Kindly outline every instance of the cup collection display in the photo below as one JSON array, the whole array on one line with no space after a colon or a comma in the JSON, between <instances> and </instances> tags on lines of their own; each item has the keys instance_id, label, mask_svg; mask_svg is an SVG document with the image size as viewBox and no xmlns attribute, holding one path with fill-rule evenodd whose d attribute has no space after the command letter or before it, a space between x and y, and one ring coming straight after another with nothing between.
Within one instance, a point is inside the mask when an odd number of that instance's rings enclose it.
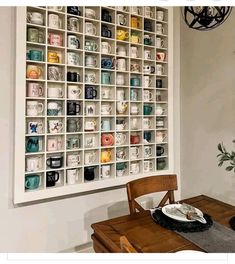
<instances>
[{"instance_id":1,"label":"cup collection display","mask_svg":"<svg viewBox=\"0 0 235 264\"><path fill-rule=\"evenodd\" d=\"M159 91L154 92L153 88L164 89L166 69L164 65L167 60L167 50L161 49L166 47L164 35L166 32L163 22L166 16L163 10L153 11L153 7L117 7L116 24L120 26L129 26L134 29L141 29L143 24L144 32L141 37L137 30L130 33L124 27L120 27L115 30L107 23L113 23L113 12L102 7L100 15L94 7L84 8L84 16L95 20L100 16L101 21L109 22L98 27L95 21L81 20L82 9L76 6L60 7L48 7L48 19L41 11L33 11L27 12L27 42L51 45L48 49L33 45L27 47L26 58L27 97L31 99L26 101L26 112L27 116L26 129L28 135L25 146L26 152L31 154L26 158L25 171L32 174L25 175L25 190L33 190L39 188L42 184L44 175L39 171L45 168L54 170L45 172L45 181L46 187L52 187L62 182L64 176L66 184L70 185L78 183L82 177L87 181L91 181L97 178L110 178L115 170L116 177L143 172L150 172L156 169L161 170L167 168L166 148L164 144L167 140L167 131L152 131L156 123L156 129L165 128L165 106L152 104L156 93L156 101L161 101L161 95ZM102 148L99 155L98 151L85 150L83 154L79 148L95 148L98 144L107 147L116 145L115 152L110 149ZM102 69L98 77L97 70L85 69L83 75L78 68L83 62L85 67ZM46 79L52 82L68 82L67 86L59 85L46 85L42 82ZM101 130L100 140L94 133L84 136L72 133L83 132L93 132ZM131 71L130 79L123 73L112 74L113 69L120 71ZM116 100L116 103L102 101L99 106L95 100L100 98L106 100ZM66 149L72 151L65 154L52 152L63 150L64 142ZM109 38L100 42L92 36L98 36L100 30L100 37ZM121 115L143 115L141 119L135 116L128 119ZM45 148L49 153L46 158L39 152ZM48 134L44 147L43 137L39 135L47 132ZM63 21L62 13L67 11L67 21ZM99 122L92 118L98 114L102 116ZM44 28L39 26L48 26L51 30L46 34ZM109 40L114 38L119 41L116 46ZM63 55L61 50L67 43L67 51ZM114 93L109 85L114 85L114 81L117 86ZM48 117L46 123L42 117L45 111ZM130 41L130 47L127 46L120 41ZM69 133L66 137L56 134L64 132ZM59 169L66 166L65 176ZM70 116L65 120L59 116L64 114ZM114 124L112 117L116 111L117 117ZM99 60L95 52L99 52L103 55ZM69 32L65 33L58 31L65 29L66 25ZM143 53L140 47L134 44L144 44ZM112 54L115 53L115 46L117 59L112 59ZM152 19L155 15L157 21L154 26ZM83 41L78 32L86 35ZM112 161L117 161L116 168L112 166ZM47 67L39 62L48 61ZM130 85L129 94L124 87ZM77 116L85 115L84 121ZM130 9L131 16L124 13ZM153 37L152 31L156 31L157 36ZM147 61L156 59L156 64ZM51 100L46 101L42 100L44 96ZM95 101L80 102L84 99ZM78 49L84 49L84 55ZM62 67L63 63L67 63L67 67ZM156 120L150 117L156 114ZM97 166L99 156L101 164ZM124 57L131 57L130 62ZM129 128L131 133L125 133ZM153 46L157 48L153 53ZM137 17L142 14L144 18ZM134 60L139 58L144 61ZM65 102L60 99L66 98ZM98 83L102 85L99 89ZM137 103L142 100L142 104ZM87 166L81 168L83 164Z\"/></svg>"}]
</instances>

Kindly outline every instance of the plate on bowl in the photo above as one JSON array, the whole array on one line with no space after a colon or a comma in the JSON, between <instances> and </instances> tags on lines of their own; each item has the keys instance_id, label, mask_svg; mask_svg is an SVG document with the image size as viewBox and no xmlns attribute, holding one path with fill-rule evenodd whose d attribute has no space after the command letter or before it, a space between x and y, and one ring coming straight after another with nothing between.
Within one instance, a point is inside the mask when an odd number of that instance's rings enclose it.
<instances>
[{"instance_id":1,"label":"plate on bowl","mask_svg":"<svg viewBox=\"0 0 235 264\"><path fill-rule=\"evenodd\" d=\"M187 219L186 215L184 215L185 208L184 208L182 204L168 204L170 205L165 205L162 209L163 214L164 214L170 218L174 219L175 220L186 222L193 222L197 220L191 220ZM198 209L194 207L195 210L198 216L203 217L203 213ZM182 210L183 212L179 211Z\"/></svg>"}]
</instances>

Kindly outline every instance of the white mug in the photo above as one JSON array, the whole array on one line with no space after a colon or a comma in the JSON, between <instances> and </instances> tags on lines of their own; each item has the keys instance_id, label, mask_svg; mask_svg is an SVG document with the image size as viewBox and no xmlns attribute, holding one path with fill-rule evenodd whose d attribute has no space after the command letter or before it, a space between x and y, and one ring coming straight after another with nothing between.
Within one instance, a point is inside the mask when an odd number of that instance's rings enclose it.
<instances>
[{"instance_id":1,"label":"white mug","mask_svg":"<svg viewBox=\"0 0 235 264\"><path fill-rule=\"evenodd\" d=\"M83 90L76 85L68 85L67 88L67 95L68 99L79 99L80 96L82 92L82 91Z\"/></svg>"},{"instance_id":2,"label":"white mug","mask_svg":"<svg viewBox=\"0 0 235 264\"><path fill-rule=\"evenodd\" d=\"M140 152L138 147L130 147L130 158L131 160L136 159L139 157Z\"/></svg>"},{"instance_id":3,"label":"white mug","mask_svg":"<svg viewBox=\"0 0 235 264\"><path fill-rule=\"evenodd\" d=\"M163 33L164 35L164 29L162 24L160 23L156 23L156 34L162 35Z\"/></svg>"},{"instance_id":4,"label":"white mug","mask_svg":"<svg viewBox=\"0 0 235 264\"><path fill-rule=\"evenodd\" d=\"M160 21L163 21L164 19L164 12L160 10L159 9L156 13L156 19Z\"/></svg>"},{"instance_id":5,"label":"white mug","mask_svg":"<svg viewBox=\"0 0 235 264\"><path fill-rule=\"evenodd\" d=\"M153 17L153 11L151 11L151 7L149 6L145 6L144 9L144 17L150 18Z\"/></svg>"},{"instance_id":6,"label":"white mug","mask_svg":"<svg viewBox=\"0 0 235 264\"><path fill-rule=\"evenodd\" d=\"M43 113L44 107L43 103L41 103L37 101L27 101L26 106L27 117L28 116L37 116Z\"/></svg>"},{"instance_id":7,"label":"white mug","mask_svg":"<svg viewBox=\"0 0 235 264\"><path fill-rule=\"evenodd\" d=\"M79 38L75 35L68 35L67 38L67 44L68 48L74 49L78 49L79 47Z\"/></svg>"},{"instance_id":8,"label":"white mug","mask_svg":"<svg viewBox=\"0 0 235 264\"><path fill-rule=\"evenodd\" d=\"M91 102L88 103L87 101L85 108L85 114L88 116L94 116L96 113L96 108L95 103Z\"/></svg>"},{"instance_id":9,"label":"white mug","mask_svg":"<svg viewBox=\"0 0 235 264\"><path fill-rule=\"evenodd\" d=\"M110 104L102 104L101 107L101 115L110 115L112 111L112 108Z\"/></svg>"},{"instance_id":10,"label":"white mug","mask_svg":"<svg viewBox=\"0 0 235 264\"><path fill-rule=\"evenodd\" d=\"M156 37L156 47L159 48L163 48L164 46L164 42L160 37Z\"/></svg>"},{"instance_id":11,"label":"white mug","mask_svg":"<svg viewBox=\"0 0 235 264\"><path fill-rule=\"evenodd\" d=\"M139 113L139 108L137 104L131 104L130 109L130 113L135 115Z\"/></svg>"},{"instance_id":12,"label":"white mug","mask_svg":"<svg viewBox=\"0 0 235 264\"><path fill-rule=\"evenodd\" d=\"M84 161L85 165L89 165L95 162L96 158L96 153L94 152L85 152L84 155Z\"/></svg>"},{"instance_id":13,"label":"white mug","mask_svg":"<svg viewBox=\"0 0 235 264\"><path fill-rule=\"evenodd\" d=\"M30 157L27 157L26 162L26 170L29 172L37 171L42 169L42 156L34 156Z\"/></svg>"},{"instance_id":14,"label":"white mug","mask_svg":"<svg viewBox=\"0 0 235 264\"><path fill-rule=\"evenodd\" d=\"M164 66L161 64L156 64L156 75L164 75Z\"/></svg>"},{"instance_id":15,"label":"white mug","mask_svg":"<svg viewBox=\"0 0 235 264\"><path fill-rule=\"evenodd\" d=\"M116 84L119 85L124 85L125 83L125 78L123 74L117 73L116 76Z\"/></svg>"},{"instance_id":16,"label":"white mug","mask_svg":"<svg viewBox=\"0 0 235 264\"><path fill-rule=\"evenodd\" d=\"M152 147L150 146L144 146L144 158L148 158L152 156L153 154Z\"/></svg>"},{"instance_id":17,"label":"white mug","mask_svg":"<svg viewBox=\"0 0 235 264\"><path fill-rule=\"evenodd\" d=\"M110 54L112 49L110 44L108 42L102 41L101 44L101 53L104 54Z\"/></svg>"},{"instance_id":18,"label":"white mug","mask_svg":"<svg viewBox=\"0 0 235 264\"><path fill-rule=\"evenodd\" d=\"M162 106L158 105L155 107L155 115L163 115L164 113L164 108Z\"/></svg>"},{"instance_id":19,"label":"white mug","mask_svg":"<svg viewBox=\"0 0 235 264\"><path fill-rule=\"evenodd\" d=\"M58 16L60 15L54 14L49 14L48 17L48 22L49 20L48 24L50 28L53 28L58 29L62 28L62 19Z\"/></svg>"},{"instance_id":20,"label":"white mug","mask_svg":"<svg viewBox=\"0 0 235 264\"><path fill-rule=\"evenodd\" d=\"M153 100L153 93L152 92L148 90L144 90L143 93L143 101L148 102Z\"/></svg>"},{"instance_id":21,"label":"white mug","mask_svg":"<svg viewBox=\"0 0 235 264\"><path fill-rule=\"evenodd\" d=\"M116 109L118 114L124 114L126 112L128 105L126 101L117 101L116 105Z\"/></svg>"},{"instance_id":22,"label":"white mug","mask_svg":"<svg viewBox=\"0 0 235 264\"><path fill-rule=\"evenodd\" d=\"M79 32L79 20L77 18L73 17L69 17L67 20L67 27L69 31L78 32Z\"/></svg>"},{"instance_id":23,"label":"white mug","mask_svg":"<svg viewBox=\"0 0 235 264\"><path fill-rule=\"evenodd\" d=\"M43 132L43 122L41 121L28 121L27 125L28 129L28 131L27 129L28 134L42 134Z\"/></svg>"},{"instance_id":24,"label":"white mug","mask_svg":"<svg viewBox=\"0 0 235 264\"><path fill-rule=\"evenodd\" d=\"M53 120L48 120L48 127L49 133L54 134L62 132L63 128L63 122L61 120L51 119Z\"/></svg>"},{"instance_id":25,"label":"white mug","mask_svg":"<svg viewBox=\"0 0 235 264\"><path fill-rule=\"evenodd\" d=\"M96 73L94 72L85 72L85 82L88 83L96 83Z\"/></svg>"},{"instance_id":26,"label":"white mug","mask_svg":"<svg viewBox=\"0 0 235 264\"><path fill-rule=\"evenodd\" d=\"M131 55L130 53L131 57L132 58L138 58L138 48L134 46L131 46Z\"/></svg>"},{"instance_id":27,"label":"white mug","mask_svg":"<svg viewBox=\"0 0 235 264\"><path fill-rule=\"evenodd\" d=\"M90 8L85 8L85 16L89 18L95 19L96 18L96 14L95 10L94 10Z\"/></svg>"},{"instance_id":28,"label":"white mug","mask_svg":"<svg viewBox=\"0 0 235 264\"><path fill-rule=\"evenodd\" d=\"M122 56L126 56L127 55L126 48L125 46L120 45L118 46L117 47L117 55Z\"/></svg>"},{"instance_id":29,"label":"white mug","mask_svg":"<svg viewBox=\"0 0 235 264\"><path fill-rule=\"evenodd\" d=\"M131 174L138 174L140 171L140 167L139 162L134 162L130 164L130 170Z\"/></svg>"},{"instance_id":30,"label":"white mug","mask_svg":"<svg viewBox=\"0 0 235 264\"><path fill-rule=\"evenodd\" d=\"M48 6L47 8L51 10L58 11L63 11L63 6Z\"/></svg>"},{"instance_id":31,"label":"white mug","mask_svg":"<svg viewBox=\"0 0 235 264\"><path fill-rule=\"evenodd\" d=\"M151 51L149 50L144 50L144 59L146 60L150 60L151 58Z\"/></svg>"},{"instance_id":32,"label":"white mug","mask_svg":"<svg viewBox=\"0 0 235 264\"><path fill-rule=\"evenodd\" d=\"M135 130L138 129L138 125L139 121L137 118L131 118L131 129Z\"/></svg>"},{"instance_id":33,"label":"white mug","mask_svg":"<svg viewBox=\"0 0 235 264\"><path fill-rule=\"evenodd\" d=\"M64 95L63 88L59 87L48 87L47 93L47 97L50 98L62 98Z\"/></svg>"},{"instance_id":34,"label":"white mug","mask_svg":"<svg viewBox=\"0 0 235 264\"><path fill-rule=\"evenodd\" d=\"M96 35L97 34L97 30L93 23L87 22L85 22L85 34L90 35Z\"/></svg>"},{"instance_id":35,"label":"white mug","mask_svg":"<svg viewBox=\"0 0 235 264\"><path fill-rule=\"evenodd\" d=\"M62 149L62 137L58 136L56 137L48 137L47 140L47 150L50 151L57 151Z\"/></svg>"},{"instance_id":36,"label":"white mug","mask_svg":"<svg viewBox=\"0 0 235 264\"><path fill-rule=\"evenodd\" d=\"M117 61L117 70L122 71L126 71L126 60L122 58L118 58Z\"/></svg>"},{"instance_id":37,"label":"white mug","mask_svg":"<svg viewBox=\"0 0 235 264\"><path fill-rule=\"evenodd\" d=\"M80 155L78 154L68 154L67 157L67 166L70 167L75 167L79 165L80 161Z\"/></svg>"},{"instance_id":38,"label":"white mug","mask_svg":"<svg viewBox=\"0 0 235 264\"><path fill-rule=\"evenodd\" d=\"M95 136L88 136L84 138L84 145L86 148L90 148L95 147L96 143L96 141Z\"/></svg>"},{"instance_id":39,"label":"white mug","mask_svg":"<svg viewBox=\"0 0 235 264\"><path fill-rule=\"evenodd\" d=\"M75 52L67 52L67 64L69 65L78 66L80 62L80 58L79 54L78 54Z\"/></svg>"},{"instance_id":40,"label":"white mug","mask_svg":"<svg viewBox=\"0 0 235 264\"><path fill-rule=\"evenodd\" d=\"M149 160L144 160L143 163L143 168L144 172L148 172L153 170L153 162Z\"/></svg>"},{"instance_id":41,"label":"white mug","mask_svg":"<svg viewBox=\"0 0 235 264\"><path fill-rule=\"evenodd\" d=\"M101 95L102 99L110 99L111 93L111 92L109 87L102 87Z\"/></svg>"},{"instance_id":42,"label":"white mug","mask_svg":"<svg viewBox=\"0 0 235 264\"><path fill-rule=\"evenodd\" d=\"M123 89L117 89L116 92L116 99L121 101L125 100L125 90Z\"/></svg>"},{"instance_id":43,"label":"white mug","mask_svg":"<svg viewBox=\"0 0 235 264\"><path fill-rule=\"evenodd\" d=\"M86 120L85 123L85 131L94 131L96 128L96 124L95 120Z\"/></svg>"},{"instance_id":44,"label":"white mug","mask_svg":"<svg viewBox=\"0 0 235 264\"><path fill-rule=\"evenodd\" d=\"M165 141L163 140L165 140L167 136L165 132L159 131L157 131L156 134L156 143L161 143Z\"/></svg>"},{"instance_id":45,"label":"white mug","mask_svg":"<svg viewBox=\"0 0 235 264\"><path fill-rule=\"evenodd\" d=\"M109 165L102 165L101 168L101 177L104 178L109 178L111 175L111 166Z\"/></svg>"},{"instance_id":46,"label":"white mug","mask_svg":"<svg viewBox=\"0 0 235 264\"><path fill-rule=\"evenodd\" d=\"M150 129L152 124L150 119L148 118L143 118L143 129Z\"/></svg>"},{"instance_id":47,"label":"white mug","mask_svg":"<svg viewBox=\"0 0 235 264\"><path fill-rule=\"evenodd\" d=\"M117 14L117 24L123 26L125 26L127 22L127 21L124 15L122 14Z\"/></svg>"},{"instance_id":48,"label":"white mug","mask_svg":"<svg viewBox=\"0 0 235 264\"><path fill-rule=\"evenodd\" d=\"M96 57L91 55L87 55L86 57L85 55L85 66L90 67L97 67L97 62Z\"/></svg>"},{"instance_id":49,"label":"white mug","mask_svg":"<svg viewBox=\"0 0 235 264\"><path fill-rule=\"evenodd\" d=\"M39 97L43 96L43 88L42 84L38 83L30 82L27 84L27 96L30 97Z\"/></svg>"},{"instance_id":50,"label":"white mug","mask_svg":"<svg viewBox=\"0 0 235 264\"><path fill-rule=\"evenodd\" d=\"M116 145L123 145L125 142L127 138L127 136L123 133L116 133Z\"/></svg>"},{"instance_id":51,"label":"white mug","mask_svg":"<svg viewBox=\"0 0 235 264\"><path fill-rule=\"evenodd\" d=\"M43 14L42 14L39 12L27 12L27 20L30 24L31 23L39 25L43 25L44 19Z\"/></svg>"},{"instance_id":52,"label":"white mug","mask_svg":"<svg viewBox=\"0 0 235 264\"><path fill-rule=\"evenodd\" d=\"M128 7L126 6L116 6L116 8L118 11L122 11L127 12L128 11Z\"/></svg>"},{"instance_id":53,"label":"white mug","mask_svg":"<svg viewBox=\"0 0 235 264\"><path fill-rule=\"evenodd\" d=\"M133 14L139 15L140 13L140 8L136 6L131 6L130 9L130 13Z\"/></svg>"},{"instance_id":54,"label":"white mug","mask_svg":"<svg viewBox=\"0 0 235 264\"><path fill-rule=\"evenodd\" d=\"M60 115L62 114L61 110L62 112L62 104L58 102L54 102L55 101L51 102L48 102L47 106L47 110L57 110L57 114L55 115Z\"/></svg>"},{"instance_id":55,"label":"white mug","mask_svg":"<svg viewBox=\"0 0 235 264\"><path fill-rule=\"evenodd\" d=\"M143 77L143 87L146 88L150 87L150 86L152 82L152 79L151 81L150 77L151 76L145 75Z\"/></svg>"},{"instance_id":56,"label":"white mug","mask_svg":"<svg viewBox=\"0 0 235 264\"><path fill-rule=\"evenodd\" d=\"M66 172L66 182L68 185L72 185L77 183L78 181L78 169L68 169Z\"/></svg>"}]
</instances>

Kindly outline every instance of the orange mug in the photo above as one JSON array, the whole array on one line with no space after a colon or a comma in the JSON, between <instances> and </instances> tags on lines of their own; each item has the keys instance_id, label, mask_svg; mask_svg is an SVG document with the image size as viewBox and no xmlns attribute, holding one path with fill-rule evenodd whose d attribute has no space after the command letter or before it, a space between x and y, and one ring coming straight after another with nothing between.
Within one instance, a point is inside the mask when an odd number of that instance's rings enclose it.
<instances>
[{"instance_id":1,"label":"orange mug","mask_svg":"<svg viewBox=\"0 0 235 264\"><path fill-rule=\"evenodd\" d=\"M141 26L140 23L139 19L137 17L133 17L132 15L131 20L131 27L134 28L140 29Z\"/></svg>"},{"instance_id":2,"label":"orange mug","mask_svg":"<svg viewBox=\"0 0 235 264\"><path fill-rule=\"evenodd\" d=\"M42 68L36 65L27 65L26 76L27 78L32 79L40 79L41 76L42 78Z\"/></svg>"}]
</instances>

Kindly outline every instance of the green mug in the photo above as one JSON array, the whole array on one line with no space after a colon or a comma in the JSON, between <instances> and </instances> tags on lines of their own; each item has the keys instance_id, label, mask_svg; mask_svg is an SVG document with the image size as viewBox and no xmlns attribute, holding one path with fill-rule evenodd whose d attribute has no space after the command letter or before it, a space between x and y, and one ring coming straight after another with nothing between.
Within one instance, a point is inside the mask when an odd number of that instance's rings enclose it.
<instances>
[{"instance_id":1,"label":"green mug","mask_svg":"<svg viewBox=\"0 0 235 264\"><path fill-rule=\"evenodd\" d=\"M101 84L111 84L111 76L109 72L101 72Z\"/></svg>"},{"instance_id":2,"label":"green mug","mask_svg":"<svg viewBox=\"0 0 235 264\"><path fill-rule=\"evenodd\" d=\"M31 189L29 190L37 189L39 186L40 180L40 176L36 174L32 175L27 175L25 178L25 189Z\"/></svg>"},{"instance_id":3,"label":"green mug","mask_svg":"<svg viewBox=\"0 0 235 264\"><path fill-rule=\"evenodd\" d=\"M38 152L39 150L39 137L35 136L31 136L33 137L29 137L26 142L26 152Z\"/></svg>"},{"instance_id":4,"label":"green mug","mask_svg":"<svg viewBox=\"0 0 235 264\"><path fill-rule=\"evenodd\" d=\"M144 104L143 109L144 115L150 115L152 111L153 108L151 107L153 106L145 105Z\"/></svg>"},{"instance_id":5,"label":"green mug","mask_svg":"<svg viewBox=\"0 0 235 264\"><path fill-rule=\"evenodd\" d=\"M165 169L167 164L166 163L166 159L164 158L160 158L158 159L157 160L157 170L161 170Z\"/></svg>"},{"instance_id":6,"label":"green mug","mask_svg":"<svg viewBox=\"0 0 235 264\"><path fill-rule=\"evenodd\" d=\"M117 163L116 166L116 170L124 170L126 167L125 163L121 162L123 163Z\"/></svg>"}]
</instances>

